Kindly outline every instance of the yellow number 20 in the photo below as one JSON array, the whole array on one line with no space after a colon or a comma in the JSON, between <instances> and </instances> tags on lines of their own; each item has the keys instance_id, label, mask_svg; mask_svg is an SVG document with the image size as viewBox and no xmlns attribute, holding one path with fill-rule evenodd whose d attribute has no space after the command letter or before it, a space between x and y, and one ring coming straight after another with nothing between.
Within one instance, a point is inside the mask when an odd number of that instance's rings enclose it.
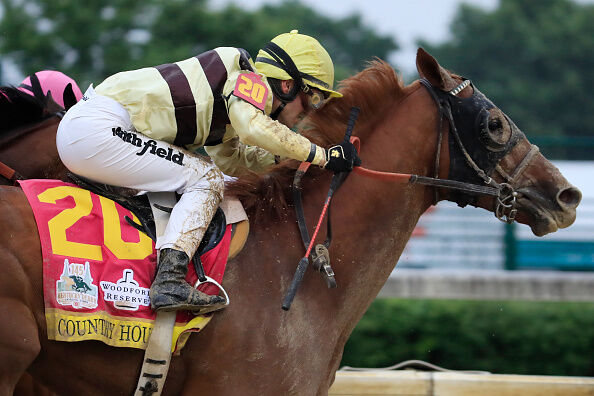
<instances>
[{"instance_id":1,"label":"yellow number 20","mask_svg":"<svg viewBox=\"0 0 594 396\"><path fill-rule=\"evenodd\" d=\"M82 189L69 186L60 186L47 189L37 196L40 202L52 203L69 196L73 198L75 204L74 208L65 209L48 221L48 225L52 248L54 254L80 258L89 260L102 261L103 257L100 245L80 243L68 240L66 234L66 230L73 226L77 221L91 213L93 205L90 192ZM152 240L143 233L139 233L140 242L126 242L122 240L121 233L120 220L114 202L103 197L100 197L103 219L104 236L105 246L119 259L143 259L152 253ZM134 220L138 222L137 218L133 215Z\"/></svg>"},{"instance_id":2,"label":"yellow number 20","mask_svg":"<svg viewBox=\"0 0 594 396\"><path fill-rule=\"evenodd\" d=\"M261 84L253 82L250 78L245 75L240 75L241 82L239 83L237 88L239 92L247 97L251 97L256 103L261 103L264 98L266 92L266 88Z\"/></svg>"}]
</instances>

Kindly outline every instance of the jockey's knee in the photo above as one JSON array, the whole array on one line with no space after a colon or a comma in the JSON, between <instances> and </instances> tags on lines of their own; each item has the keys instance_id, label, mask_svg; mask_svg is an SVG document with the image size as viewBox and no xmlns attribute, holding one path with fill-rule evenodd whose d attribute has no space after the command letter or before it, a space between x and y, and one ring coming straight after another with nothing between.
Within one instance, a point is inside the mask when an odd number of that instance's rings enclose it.
<instances>
[{"instance_id":1,"label":"jockey's knee","mask_svg":"<svg viewBox=\"0 0 594 396\"><path fill-rule=\"evenodd\" d=\"M224 176L221 170L211 162L199 157L193 157L190 163L185 166L187 170L193 173L185 190L187 191L196 190L208 190L219 195L222 199L224 191Z\"/></svg>"},{"instance_id":2,"label":"jockey's knee","mask_svg":"<svg viewBox=\"0 0 594 396\"><path fill-rule=\"evenodd\" d=\"M224 175L222 171L214 165L205 177L209 178L209 183L213 191L219 194L222 200L224 193Z\"/></svg>"}]
</instances>

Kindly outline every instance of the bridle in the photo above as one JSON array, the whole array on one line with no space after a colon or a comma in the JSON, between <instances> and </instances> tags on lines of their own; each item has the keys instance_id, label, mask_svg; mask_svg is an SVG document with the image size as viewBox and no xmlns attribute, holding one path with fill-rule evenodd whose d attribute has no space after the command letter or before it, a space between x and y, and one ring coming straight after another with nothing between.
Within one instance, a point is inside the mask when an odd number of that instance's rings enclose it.
<instances>
[{"instance_id":1,"label":"bridle","mask_svg":"<svg viewBox=\"0 0 594 396\"><path fill-rule=\"evenodd\" d=\"M460 117L469 115L477 117L481 113L495 107L484 95L474 87L470 80L466 79L452 90L446 91L436 88L427 80L423 78L419 81L428 91L438 107L437 146L435 158L434 176L430 177L417 175L375 171L359 167L353 169L354 173L383 180L398 181L425 185L453 190L449 196L460 206L475 204L477 197L482 195L493 196L495 200L494 214L501 222L512 223L515 219L518 193L514 187L514 183L527 167L539 150L534 144L510 175L503 170L499 163L516 145L524 135L510 120L506 118L512 130L509 140L504 147L496 151L487 151L483 157L490 157L481 163L467 150L468 140L464 143L465 137L477 135L475 130L468 130L468 123L461 122ZM442 123L444 119L449 123L450 157L457 149L460 158L455 161L450 160L450 174L448 179L441 179L438 174L444 127ZM470 98L459 98L458 94L471 85L474 91ZM495 170L505 181L501 183L496 182L491 176ZM458 129L456 121L464 124L462 129ZM437 188L435 194L435 203L439 200ZM359 145L358 138L352 138L355 144ZM475 147L475 152L487 149ZM465 170L460 166L465 163Z\"/></svg>"}]
</instances>

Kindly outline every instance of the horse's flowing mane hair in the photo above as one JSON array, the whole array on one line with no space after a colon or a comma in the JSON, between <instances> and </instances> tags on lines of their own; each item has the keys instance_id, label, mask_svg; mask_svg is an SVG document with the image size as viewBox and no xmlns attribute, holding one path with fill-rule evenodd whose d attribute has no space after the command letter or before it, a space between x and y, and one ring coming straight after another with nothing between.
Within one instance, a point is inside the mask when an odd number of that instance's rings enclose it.
<instances>
[{"instance_id":1,"label":"horse's flowing mane hair","mask_svg":"<svg viewBox=\"0 0 594 396\"><path fill-rule=\"evenodd\" d=\"M0 133L9 131L17 127L27 124L37 122L42 120L47 116L44 110L46 106L42 101L12 86L0 87L0 119L3 125L0 129Z\"/></svg>"},{"instance_id":2,"label":"horse's flowing mane hair","mask_svg":"<svg viewBox=\"0 0 594 396\"><path fill-rule=\"evenodd\" d=\"M352 106L360 107L360 111L353 134L363 139L372 132L376 124L381 118L387 108L407 95L408 89L404 87L401 79L390 65L380 60L375 60L368 63L367 68L355 75L340 82L338 91L344 94L342 98L332 100L317 112L312 112L300 125L299 132L315 143L326 148L343 140ZM298 161L286 160L275 166L266 174L261 175L249 173L226 185L226 194L234 196L241 200L252 221L283 218L288 206L286 198L289 191ZM315 177L320 174L320 169L314 166L307 172Z\"/></svg>"}]
</instances>

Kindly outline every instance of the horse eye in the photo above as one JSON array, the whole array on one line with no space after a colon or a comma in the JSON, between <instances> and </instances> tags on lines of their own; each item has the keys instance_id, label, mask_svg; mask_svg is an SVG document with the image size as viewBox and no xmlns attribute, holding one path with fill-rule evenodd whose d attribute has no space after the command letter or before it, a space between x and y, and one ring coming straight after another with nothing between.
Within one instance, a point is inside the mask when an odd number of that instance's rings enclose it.
<instances>
[{"instance_id":1,"label":"horse eye","mask_svg":"<svg viewBox=\"0 0 594 396\"><path fill-rule=\"evenodd\" d=\"M502 128L502 123L500 119L498 118L494 119L490 119L488 125L489 130L491 131L495 131Z\"/></svg>"},{"instance_id":2,"label":"horse eye","mask_svg":"<svg viewBox=\"0 0 594 396\"><path fill-rule=\"evenodd\" d=\"M490 141L487 145L492 151L497 151L503 149L511 137L511 127L504 114L498 109L491 109L487 126L488 128L487 134Z\"/></svg>"},{"instance_id":3,"label":"horse eye","mask_svg":"<svg viewBox=\"0 0 594 396\"><path fill-rule=\"evenodd\" d=\"M511 127L503 112L497 108L493 108L488 110L482 108L477 117L477 125L479 133L479 138L487 150L497 152L504 149L511 136Z\"/></svg>"}]
</instances>

